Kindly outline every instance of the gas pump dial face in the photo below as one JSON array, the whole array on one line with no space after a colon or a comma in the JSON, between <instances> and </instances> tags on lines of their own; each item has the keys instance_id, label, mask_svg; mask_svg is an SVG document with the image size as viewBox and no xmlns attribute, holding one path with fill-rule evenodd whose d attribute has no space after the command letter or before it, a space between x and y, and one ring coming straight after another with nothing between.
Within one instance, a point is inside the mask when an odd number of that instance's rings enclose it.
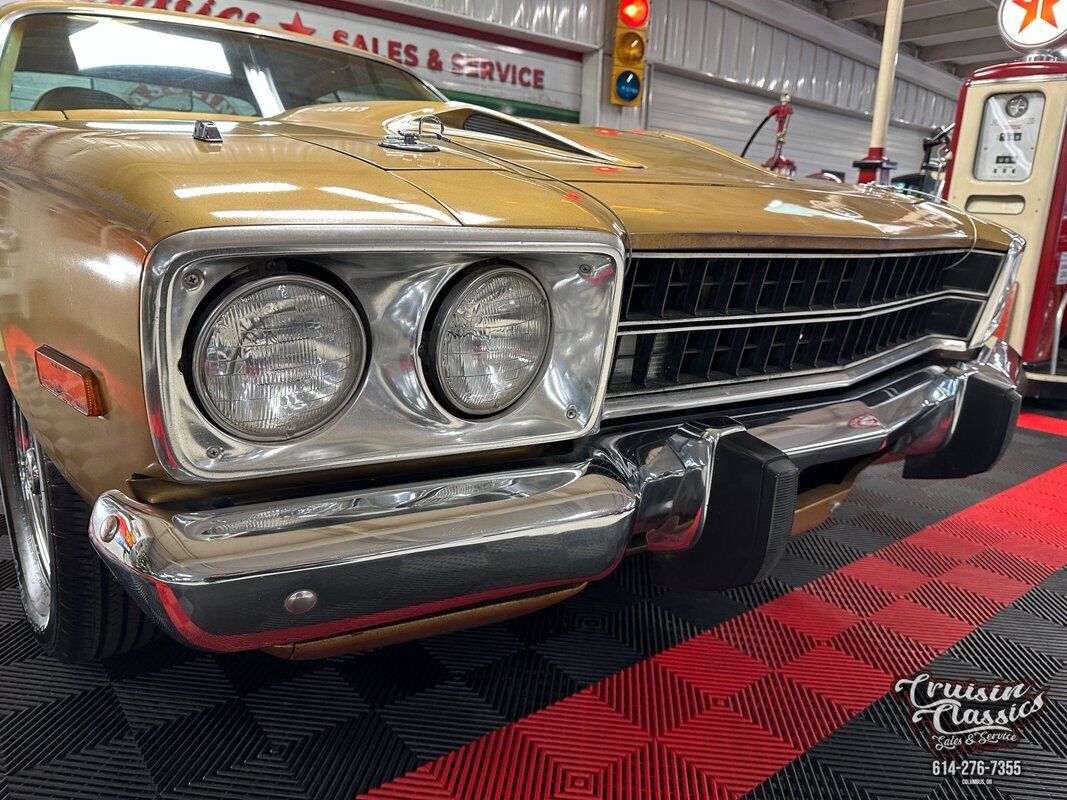
<instances>
[{"instance_id":1,"label":"gas pump dial face","mask_svg":"<svg viewBox=\"0 0 1067 800\"><path fill-rule=\"evenodd\" d=\"M1009 118L1018 118L1024 115L1027 111L1029 106L1029 102L1025 95L1020 94L1014 96L1007 101L1005 105L1005 110Z\"/></svg>"},{"instance_id":2,"label":"gas pump dial face","mask_svg":"<svg viewBox=\"0 0 1067 800\"><path fill-rule=\"evenodd\" d=\"M974 166L974 177L978 180L1015 182L1027 180L1031 173L1045 100L1041 92L1015 92L994 95L987 98L983 112L979 139Z\"/></svg>"}]
</instances>

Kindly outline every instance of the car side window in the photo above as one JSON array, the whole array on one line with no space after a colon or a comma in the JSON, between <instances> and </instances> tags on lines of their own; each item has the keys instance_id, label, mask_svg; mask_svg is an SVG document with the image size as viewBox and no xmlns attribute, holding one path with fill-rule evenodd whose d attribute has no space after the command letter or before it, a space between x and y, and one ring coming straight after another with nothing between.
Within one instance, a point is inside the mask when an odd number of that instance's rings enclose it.
<instances>
[{"instance_id":1,"label":"car side window","mask_svg":"<svg viewBox=\"0 0 1067 800\"><path fill-rule=\"evenodd\" d=\"M17 71L13 75L11 92L10 111L24 111L32 109L34 102L47 91L66 86L77 86L91 89L91 79L74 76L35 72Z\"/></svg>"},{"instance_id":2,"label":"car side window","mask_svg":"<svg viewBox=\"0 0 1067 800\"><path fill-rule=\"evenodd\" d=\"M11 111L30 111L38 99L50 90L69 87L75 87L101 91L120 98L132 109L152 109L164 111L196 112L253 116L257 114L257 108L248 101L219 93L176 89L166 86L142 82L90 78L81 76L29 71L15 71L12 82Z\"/></svg>"}]
</instances>

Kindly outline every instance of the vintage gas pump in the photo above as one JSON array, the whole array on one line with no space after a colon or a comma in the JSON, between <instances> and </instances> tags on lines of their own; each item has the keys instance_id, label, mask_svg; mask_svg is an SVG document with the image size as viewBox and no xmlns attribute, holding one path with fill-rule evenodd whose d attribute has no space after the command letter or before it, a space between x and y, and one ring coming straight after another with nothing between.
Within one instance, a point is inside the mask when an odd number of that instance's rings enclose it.
<instances>
[{"instance_id":1,"label":"vintage gas pump","mask_svg":"<svg viewBox=\"0 0 1067 800\"><path fill-rule=\"evenodd\" d=\"M787 92L780 96L779 102L770 109L768 113L755 129L741 152L743 159L756 137L768 121L773 118L777 121L777 126L774 149L771 156L761 165L766 169L788 177L794 177L796 173L796 166L794 161L783 156L783 150L787 134L790 116L795 112L791 104L791 97Z\"/></svg>"},{"instance_id":2,"label":"vintage gas pump","mask_svg":"<svg viewBox=\"0 0 1067 800\"><path fill-rule=\"evenodd\" d=\"M953 153L946 180L945 197L951 203L1015 231L1026 239L1027 246L1018 274L1014 296L1001 327L1003 337L1022 355L1028 378L1027 393L1033 396L1067 397L1067 353L1060 346L1067 300L1067 224L1064 217L1067 186L1067 65L1057 51L1067 42L1067 7L1056 9L1050 0L1003 0L997 16L1002 37L1014 48L1027 54L1019 61L979 69L967 80L960 93Z\"/></svg>"}]
</instances>

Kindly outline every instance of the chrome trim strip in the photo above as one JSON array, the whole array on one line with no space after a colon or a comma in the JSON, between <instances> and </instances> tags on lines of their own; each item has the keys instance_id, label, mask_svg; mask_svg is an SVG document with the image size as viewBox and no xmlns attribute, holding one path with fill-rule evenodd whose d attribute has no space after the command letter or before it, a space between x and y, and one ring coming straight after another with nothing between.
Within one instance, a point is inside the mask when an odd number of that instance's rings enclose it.
<instances>
[{"instance_id":1,"label":"chrome trim strip","mask_svg":"<svg viewBox=\"0 0 1067 800\"><path fill-rule=\"evenodd\" d=\"M1056 74L1052 75L1014 76L1003 78L990 78L970 81L970 86L981 86L996 83L1038 83L1067 80L1067 75L1061 74Z\"/></svg>"},{"instance_id":2,"label":"chrome trim strip","mask_svg":"<svg viewBox=\"0 0 1067 800\"><path fill-rule=\"evenodd\" d=\"M1051 383L1063 383L1067 384L1067 375L1063 375L1037 372L1028 370L1025 374L1028 381L1033 381Z\"/></svg>"},{"instance_id":3,"label":"chrome trim strip","mask_svg":"<svg viewBox=\"0 0 1067 800\"><path fill-rule=\"evenodd\" d=\"M771 250L761 252L743 251L668 251L642 250L633 252L631 257L636 259L643 258L737 258L742 259L771 258L822 259L873 258L881 256L898 258L949 253L959 253L961 257L975 254L1004 255L1004 251L951 247L949 248L919 249L907 251L887 251L880 253L873 251L829 251L825 250L795 251L789 250L785 251Z\"/></svg>"},{"instance_id":4,"label":"chrome trim strip","mask_svg":"<svg viewBox=\"0 0 1067 800\"><path fill-rule=\"evenodd\" d=\"M939 292L926 294L915 297L864 306L852 306L847 308L734 314L703 316L691 316L644 320L623 320L620 324L620 336L631 329L635 332L646 332L641 329L657 325L682 324L696 322L714 323L718 321L773 319L785 322L800 321L812 321L812 317L820 317L816 321L823 321L822 318L843 316L852 313L864 313L883 309L891 311L921 304L926 301L956 298L983 302L989 299L987 295L979 292L966 290L943 290ZM715 324L707 327L720 327Z\"/></svg>"},{"instance_id":5,"label":"chrome trim strip","mask_svg":"<svg viewBox=\"0 0 1067 800\"><path fill-rule=\"evenodd\" d=\"M691 385L652 394L618 395L607 399L604 418L615 418L645 414L669 413L688 408L720 406L726 404L794 394L800 392L815 392L848 387L932 351L966 352L967 348L961 341L944 338L927 338L854 363L843 369L835 368L768 377L756 376L752 378L695 386Z\"/></svg>"},{"instance_id":6,"label":"chrome trim strip","mask_svg":"<svg viewBox=\"0 0 1067 800\"><path fill-rule=\"evenodd\" d=\"M1003 260L997 277L993 284L985 310L973 330L973 335L970 341L971 347L983 345L994 332L1005 309L1012 286L1017 276L1026 246L1025 238L1014 234L1007 253Z\"/></svg>"},{"instance_id":7,"label":"chrome trim strip","mask_svg":"<svg viewBox=\"0 0 1067 800\"><path fill-rule=\"evenodd\" d=\"M619 337L662 333L674 333L690 331L717 330L806 324L826 322L843 322L867 319L891 313L900 310L928 305L946 298L939 296L925 296L890 306L874 306L864 309L844 309L843 313L799 318L769 314L765 314L755 321L744 321L731 324L692 324L695 320L684 319L677 325L666 324L668 321L658 321L661 327L621 330L617 333ZM978 297L952 297L970 303L981 303L987 299L983 296ZM734 320L731 316L725 320Z\"/></svg>"},{"instance_id":8,"label":"chrome trim strip","mask_svg":"<svg viewBox=\"0 0 1067 800\"><path fill-rule=\"evenodd\" d=\"M160 463L173 478L191 482L222 481L534 444L577 438L597 428L604 401L621 300L622 239L614 234L576 230L487 229L421 226L407 228L341 225L215 227L178 233L158 243L147 257L141 300L141 340L148 414L163 423L152 427L153 444ZM255 443L239 439L211 424L193 401L176 362L199 299L182 293L179 276L194 263L205 277L199 295L235 267L225 260L287 256L358 256L371 266L354 265L338 278L354 275L367 282L359 299L369 321L370 367L358 401L326 428L292 443ZM553 315L571 327L553 333L553 347L544 380L508 411L483 421L461 420L441 406L426 385L416 350L433 296L469 261L503 255L516 259L538 276L554 304ZM386 254L395 265L372 264ZM594 267L587 275L578 268L583 260Z\"/></svg>"},{"instance_id":9,"label":"chrome trim strip","mask_svg":"<svg viewBox=\"0 0 1067 800\"><path fill-rule=\"evenodd\" d=\"M1049 374L1054 375L1057 373L1060 344L1060 340L1062 332L1065 309L1067 309L1067 294L1065 294L1058 305L1056 314L1054 320L1054 327L1050 357L1050 365Z\"/></svg>"}]
</instances>

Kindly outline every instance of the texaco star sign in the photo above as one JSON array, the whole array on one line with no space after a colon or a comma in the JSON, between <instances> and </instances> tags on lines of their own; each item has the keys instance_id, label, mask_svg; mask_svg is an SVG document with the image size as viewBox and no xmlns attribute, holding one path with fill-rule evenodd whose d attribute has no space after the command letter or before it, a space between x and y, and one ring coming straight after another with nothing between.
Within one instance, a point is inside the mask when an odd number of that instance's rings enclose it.
<instances>
[{"instance_id":1,"label":"texaco star sign","mask_svg":"<svg viewBox=\"0 0 1067 800\"><path fill-rule=\"evenodd\" d=\"M1067 3L1060 0L1002 0L998 14L998 25L1002 36L1008 44L1015 49L1024 51L1057 49L1067 41Z\"/></svg>"}]
</instances>

